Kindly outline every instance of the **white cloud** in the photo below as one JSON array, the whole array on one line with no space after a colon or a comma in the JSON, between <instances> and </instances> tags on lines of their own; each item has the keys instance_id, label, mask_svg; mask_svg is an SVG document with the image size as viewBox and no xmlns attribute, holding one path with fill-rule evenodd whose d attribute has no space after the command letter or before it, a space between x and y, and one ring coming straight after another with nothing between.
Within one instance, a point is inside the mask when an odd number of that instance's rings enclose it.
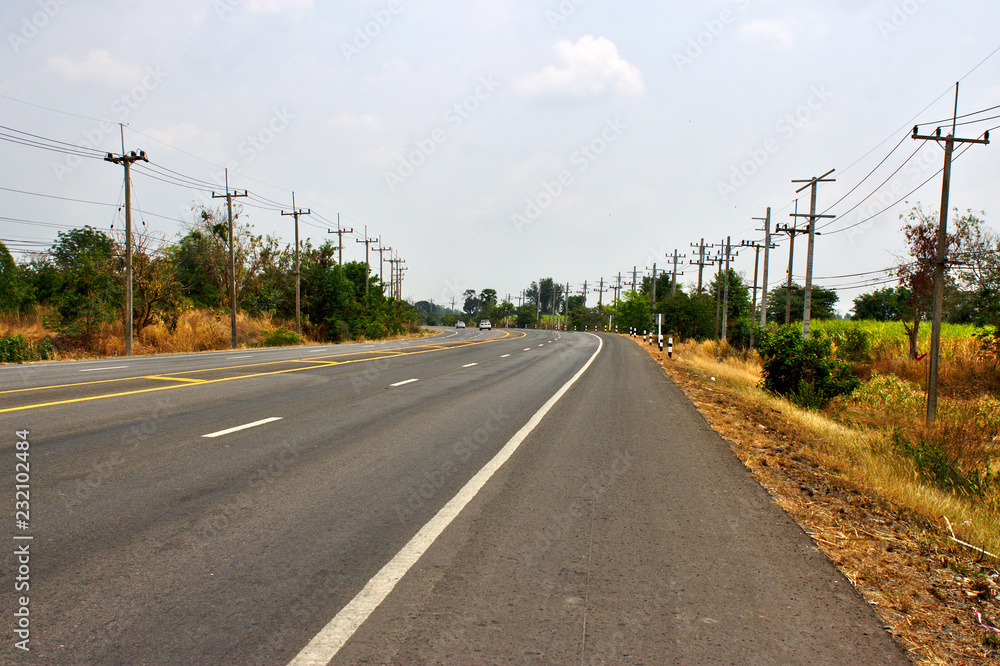
<instances>
[{"instance_id":1,"label":"white cloud","mask_svg":"<svg viewBox=\"0 0 1000 666\"><path fill-rule=\"evenodd\" d=\"M767 43L774 43L783 48L788 48L794 45L795 39L795 32L790 22L786 21L756 19L741 26L740 31L741 36L752 41Z\"/></svg>"},{"instance_id":2,"label":"white cloud","mask_svg":"<svg viewBox=\"0 0 1000 666\"><path fill-rule=\"evenodd\" d=\"M90 51L84 59L78 62L67 56L53 56L47 60L48 68L52 71L66 79L76 82L102 82L118 86L131 86L144 75L144 70L139 66L122 62L114 58L107 50L100 49Z\"/></svg>"},{"instance_id":3,"label":"white cloud","mask_svg":"<svg viewBox=\"0 0 1000 666\"><path fill-rule=\"evenodd\" d=\"M575 44L569 40L560 40L553 47L558 64L545 67L542 71L526 76L515 82L515 88L519 93L533 97L555 97L586 98L602 96L611 92L632 95L641 95L644 91L644 83L638 67L629 63L620 56L616 45L605 37L582 36Z\"/></svg>"},{"instance_id":4,"label":"white cloud","mask_svg":"<svg viewBox=\"0 0 1000 666\"><path fill-rule=\"evenodd\" d=\"M358 131L376 132L383 128L383 123L375 116L371 114L363 114L359 116L353 116L349 113L343 112L328 122L329 126L334 129L353 132Z\"/></svg>"}]
</instances>

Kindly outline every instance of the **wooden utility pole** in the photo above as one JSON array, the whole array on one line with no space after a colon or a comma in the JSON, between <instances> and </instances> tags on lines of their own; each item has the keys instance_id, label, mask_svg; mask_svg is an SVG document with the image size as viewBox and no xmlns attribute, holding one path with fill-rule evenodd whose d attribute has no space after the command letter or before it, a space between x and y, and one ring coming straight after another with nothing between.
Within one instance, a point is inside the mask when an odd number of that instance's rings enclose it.
<instances>
[{"instance_id":1,"label":"wooden utility pole","mask_svg":"<svg viewBox=\"0 0 1000 666\"><path fill-rule=\"evenodd\" d=\"M811 314L811 297L814 249L814 240L816 235L815 224L816 220L822 218L834 218L836 215L829 214L825 215L816 213L817 183L822 182L835 182L835 179L825 178L836 170L832 169L821 176L805 180L792 180L793 183L808 183L795 192L799 193L809 187L811 191L810 213L807 215L803 214L799 216L809 217L808 228L809 236L808 240L806 273L804 293L802 337L808 340Z\"/></svg>"},{"instance_id":2,"label":"wooden utility pole","mask_svg":"<svg viewBox=\"0 0 1000 666\"><path fill-rule=\"evenodd\" d=\"M136 161L149 162L144 151L124 153L124 140L122 154L116 156L111 153L106 154L105 161L124 165L124 188L126 229L125 231L126 241L125 247L126 259L125 330L125 349L124 354L129 357L132 353L133 331L133 309L132 242L131 219L130 186L130 164Z\"/></svg>"},{"instance_id":3,"label":"wooden utility pole","mask_svg":"<svg viewBox=\"0 0 1000 666\"><path fill-rule=\"evenodd\" d=\"M295 231L295 304L296 333L301 336L300 287L300 253L299 230L299 215L311 215L311 210L307 209L303 211L295 207L295 201L294 192L292 192L292 212L281 211L281 215L289 215L294 217Z\"/></svg>"},{"instance_id":4,"label":"wooden utility pole","mask_svg":"<svg viewBox=\"0 0 1000 666\"><path fill-rule=\"evenodd\" d=\"M915 126L912 135L913 139L944 141L944 159L941 201L936 253L934 260L932 326L928 370L928 386L926 412L926 421L931 424L936 419L941 325L943 305L944 275L947 263L947 220L949 208L951 165L955 143L970 143L989 144L989 132L984 133L983 138L971 139L955 138L959 85L956 81L954 109L951 134L941 137L941 131L938 127L934 135L919 135L919 128Z\"/></svg>"},{"instance_id":5,"label":"wooden utility pole","mask_svg":"<svg viewBox=\"0 0 1000 666\"><path fill-rule=\"evenodd\" d=\"M237 346L236 318L237 302L235 259L234 228L234 221L232 209L232 198L247 197L248 193L245 189L242 194L235 190L231 191L228 187L228 168L225 172L226 195L216 195L213 190L211 198L225 198L227 203L229 259L229 286L231 330L231 346L234 350Z\"/></svg>"}]
</instances>

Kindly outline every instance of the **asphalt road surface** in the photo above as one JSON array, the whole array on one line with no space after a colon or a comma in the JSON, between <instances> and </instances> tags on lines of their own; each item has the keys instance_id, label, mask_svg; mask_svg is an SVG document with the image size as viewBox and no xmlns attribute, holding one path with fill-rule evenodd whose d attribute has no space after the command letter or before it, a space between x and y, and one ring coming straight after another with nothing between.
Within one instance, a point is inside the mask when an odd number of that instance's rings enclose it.
<instances>
[{"instance_id":1,"label":"asphalt road surface","mask_svg":"<svg viewBox=\"0 0 1000 666\"><path fill-rule=\"evenodd\" d=\"M626 338L581 332L442 330L441 336L415 341L33 364L0 367L0 491L6 516L0 585L3 613L2 663L242 664L369 663L908 663L868 606L799 528L780 510L643 350ZM17 484L31 487L28 505L15 505Z\"/></svg>"}]
</instances>

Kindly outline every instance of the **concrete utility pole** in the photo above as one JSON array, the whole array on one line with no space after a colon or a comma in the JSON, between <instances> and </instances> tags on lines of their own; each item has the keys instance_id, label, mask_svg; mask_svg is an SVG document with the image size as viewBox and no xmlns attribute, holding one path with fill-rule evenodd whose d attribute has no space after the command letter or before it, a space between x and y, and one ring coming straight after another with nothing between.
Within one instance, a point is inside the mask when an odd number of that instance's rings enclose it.
<instances>
[{"instance_id":1,"label":"concrete utility pole","mask_svg":"<svg viewBox=\"0 0 1000 666\"><path fill-rule=\"evenodd\" d=\"M725 256L724 254L725 267L724 288L722 310L722 324L721 339L726 342L727 339L728 304L729 276L730 261L739 253L733 253L731 245L731 237L727 236L725 240Z\"/></svg>"},{"instance_id":2,"label":"concrete utility pole","mask_svg":"<svg viewBox=\"0 0 1000 666\"><path fill-rule=\"evenodd\" d=\"M671 284L671 295L672 297L676 295L677 278L678 275L683 275L683 271L678 272L677 268L678 264L678 260L686 258L686 255L677 253L679 251L675 249L672 255L665 255L668 257L672 257L673 261L673 269L671 272L672 277Z\"/></svg>"},{"instance_id":3,"label":"concrete utility pole","mask_svg":"<svg viewBox=\"0 0 1000 666\"><path fill-rule=\"evenodd\" d=\"M294 192L292 192L292 200L293 206L291 212L281 211L281 215L289 215L294 217L295 229L295 283L296 333L301 335L300 297L300 253L299 230L299 215L311 215L310 209L302 210L295 207L295 201Z\"/></svg>"},{"instance_id":4,"label":"concrete utility pole","mask_svg":"<svg viewBox=\"0 0 1000 666\"><path fill-rule=\"evenodd\" d=\"M234 350L237 346L236 319L236 311L237 307L234 241L234 223L232 209L232 198L247 197L248 193L245 189L241 195L238 191L230 191L228 187L228 168L225 172L226 195L216 195L213 190L211 198L225 198L227 202L229 259L229 282L231 333L231 346Z\"/></svg>"},{"instance_id":5,"label":"concrete utility pole","mask_svg":"<svg viewBox=\"0 0 1000 666\"><path fill-rule=\"evenodd\" d=\"M757 292L758 288L757 284L759 264L760 249L767 249L767 245L759 242L742 240L741 246L754 248L755 252L754 273L752 293L752 302L751 313L752 311L751 321L753 321L753 314L755 314L757 303ZM754 329L751 325L750 334L750 347L753 348L754 336ZM762 298L762 310L766 310L766 303Z\"/></svg>"},{"instance_id":6,"label":"concrete utility pole","mask_svg":"<svg viewBox=\"0 0 1000 666\"><path fill-rule=\"evenodd\" d=\"M588 282L585 280L583 284L581 295L583 296L582 307L586 308L586 304L588 291Z\"/></svg>"},{"instance_id":7,"label":"concrete utility pole","mask_svg":"<svg viewBox=\"0 0 1000 666\"><path fill-rule=\"evenodd\" d=\"M989 144L989 132L984 133L983 138L971 139L955 138L959 85L956 81L955 101L951 133L941 138L941 131L938 127L934 135L920 135L918 126L913 127L912 139L944 141L944 159L941 201L936 253L934 261L932 325L931 338L931 347L929 351L928 380L926 419L929 424L936 420L941 325L943 304L944 275L947 263L947 220L949 208L951 165L955 143L970 143Z\"/></svg>"},{"instance_id":8,"label":"concrete utility pole","mask_svg":"<svg viewBox=\"0 0 1000 666\"><path fill-rule=\"evenodd\" d=\"M385 294L385 290L384 288L386 284L384 274L384 262L383 260L384 252L389 251L391 252L392 248L390 247L381 247L381 240L379 237L379 247L375 247L375 251L379 252L380 256L380 275L379 273L380 283L383 288L383 294ZM391 284L392 281L390 277L390 290L391 293ZM390 292L389 297L393 296Z\"/></svg>"},{"instance_id":9,"label":"concrete utility pole","mask_svg":"<svg viewBox=\"0 0 1000 666\"><path fill-rule=\"evenodd\" d=\"M794 222L791 228L787 224L775 226L775 233L787 233L790 239L788 263L786 281L786 300L785 325L790 325L791 303L791 292L793 268L794 243L796 234L808 233L808 229L799 229ZM798 201L796 198L795 205L795 217L797 221Z\"/></svg>"},{"instance_id":10,"label":"concrete utility pole","mask_svg":"<svg viewBox=\"0 0 1000 666\"><path fill-rule=\"evenodd\" d=\"M602 299L603 294L606 290L604 286L604 281L603 277L599 279L599 286L596 290L598 294L598 308L601 308L603 306Z\"/></svg>"},{"instance_id":11,"label":"concrete utility pole","mask_svg":"<svg viewBox=\"0 0 1000 666\"><path fill-rule=\"evenodd\" d=\"M714 265L714 259L710 258L706 259L705 250L713 248L713 245L706 245L703 237L698 244L689 244L693 248L697 248L699 252L699 259L696 261L692 260L688 263L698 266L698 274L697 289L696 293L701 294L703 291L702 282L703 270L706 265Z\"/></svg>"},{"instance_id":12,"label":"concrete utility pole","mask_svg":"<svg viewBox=\"0 0 1000 666\"><path fill-rule=\"evenodd\" d=\"M771 243L770 207L767 207L765 218L751 218L755 220L764 222L764 230L765 234L764 243L764 258L762 282L761 310L760 321L760 325L763 329L766 325L767 290L768 282L768 274L769 250L777 247ZM756 276L755 278L755 287L756 285Z\"/></svg>"},{"instance_id":13,"label":"concrete utility pole","mask_svg":"<svg viewBox=\"0 0 1000 666\"><path fill-rule=\"evenodd\" d=\"M657 267L655 262L651 270L652 272L651 295L651 304L655 309L656 295L656 289ZM650 270L648 267L644 270Z\"/></svg>"},{"instance_id":14,"label":"concrete utility pole","mask_svg":"<svg viewBox=\"0 0 1000 666\"><path fill-rule=\"evenodd\" d=\"M811 314L811 297L814 249L814 241L816 233L815 226L816 220L822 218L835 218L832 214L822 215L816 213L816 206L817 184L821 182L835 182L835 179L829 179L825 177L833 173L835 169L831 169L821 176L805 180L793 180L792 183L808 183L795 192L799 193L807 188L811 188L810 214L801 216L809 218L808 229L809 237L807 251L806 281L804 293L802 337L808 340Z\"/></svg>"},{"instance_id":15,"label":"concrete utility pole","mask_svg":"<svg viewBox=\"0 0 1000 666\"><path fill-rule=\"evenodd\" d=\"M632 287L632 291L638 291L637 280L637 266L633 267Z\"/></svg>"},{"instance_id":16,"label":"concrete utility pole","mask_svg":"<svg viewBox=\"0 0 1000 666\"><path fill-rule=\"evenodd\" d=\"M365 250L366 280L365 289L366 303L369 303L369 277L370 273L369 250L370 244L377 242L377 239L372 239L367 236L367 226L365 226L365 238L356 240L356 243L365 243Z\"/></svg>"},{"instance_id":17,"label":"concrete utility pole","mask_svg":"<svg viewBox=\"0 0 1000 666\"><path fill-rule=\"evenodd\" d=\"M126 228L125 232L126 240L126 284L125 307L125 355L129 357L132 353L133 329L132 248L130 189L130 167L132 162L138 161L149 162L144 151L131 151L127 156L124 152L124 140L122 154L116 156L111 153L106 154L105 161L124 165L124 194L126 210Z\"/></svg>"},{"instance_id":18,"label":"concrete utility pole","mask_svg":"<svg viewBox=\"0 0 1000 666\"><path fill-rule=\"evenodd\" d=\"M342 266L343 235L346 233L353 233L353 228L349 229L344 229L340 227L340 216L338 212L338 228L335 230L328 229L326 233L336 233L338 236L338 264Z\"/></svg>"}]
</instances>

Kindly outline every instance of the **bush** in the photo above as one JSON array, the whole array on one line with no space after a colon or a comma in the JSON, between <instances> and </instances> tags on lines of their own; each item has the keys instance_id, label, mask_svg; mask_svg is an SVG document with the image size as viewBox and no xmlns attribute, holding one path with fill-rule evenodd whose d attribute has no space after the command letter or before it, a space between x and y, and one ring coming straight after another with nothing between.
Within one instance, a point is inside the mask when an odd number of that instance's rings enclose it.
<instances>
[{"instance_id":1,"label":"bush","mask_svg":"<svg viewBox=\"0 0 1000 666\"><path fill-rule=\"evenodd\" d=\"M0 337L0 363L20 363L38 360L48 360L54 356L54 348L50 338L45 338L33 345L22 333L13 335Z\"/></svg>"},{"instance_id":2,"label":"bush","mask_svg":"<svg viewBox=\"0 0 1000 666\"><path fill-rule=\"evenodd\" d=\"M297 345L301 343L301 336L297 333L289 330L283 327L279 328L265 333L262 340L261 345L266 347L287 346Z\"/></svg>"},{"instance_id":3,"label":"bush","mask_svg":"<svg viewBox=\"0 0 1000 666\"><path fill-rule=\"evenodd\" d=\"M763 361L761 387L770 392L787 397L795 403L807 408L819 408L838 395L849 394L860 386L860 380L850 374L849 365L832 358L832 344L828 338L816 336L805 340L794 326L765 330L756 346Z\"/></svg>"},{"instance_id":4,"label":"bush","mask_svg":"<svg viewBox=\"0 0 1000 666\"><path fill-rule=\"evenodd\" d=\"M841 338L838 342L837 351L837 356L843 360L855 363L862 363L867 364L872 362L871 349L871 337L868 332L859 326L853 326L845 330Z\"/></svg>"}]
</instances>

